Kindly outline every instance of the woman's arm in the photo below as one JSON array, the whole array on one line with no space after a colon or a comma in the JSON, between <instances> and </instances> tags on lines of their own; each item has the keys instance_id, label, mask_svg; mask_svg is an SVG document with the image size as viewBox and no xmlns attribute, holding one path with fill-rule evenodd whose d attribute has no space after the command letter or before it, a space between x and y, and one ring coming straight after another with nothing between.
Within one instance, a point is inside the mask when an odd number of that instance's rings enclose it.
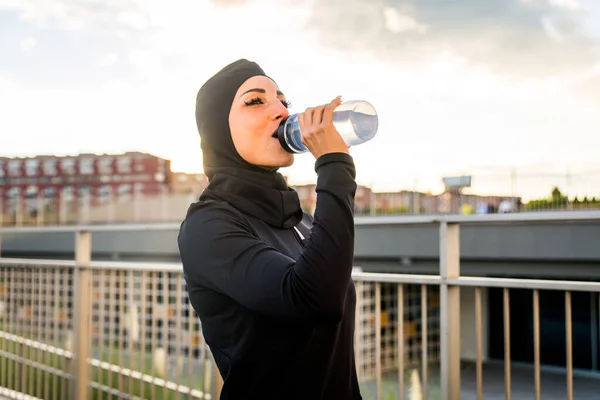
<instances>
[{"instance_id":1,"label":"woman's arm","mask_svg":"<svg viewBox=\"0 0 600 400\"><path fill-rule=\"evenodd\" d=\"M341 321L348 286L351 276L354 248L354 197L356 189L354 164L351 156L345 153L328 153L318 158L314 167L318 176L316 188L317 201L311 235L300 258L296 261L277 251L253 235L243 218L227 205L212 205L200 209L190 216L182 225L178 240L180 252L185 271L192 284L198 284L223 293L248 308L258 312L276 316L323 318L334 321Z\"/></svg>"}]
</instances>

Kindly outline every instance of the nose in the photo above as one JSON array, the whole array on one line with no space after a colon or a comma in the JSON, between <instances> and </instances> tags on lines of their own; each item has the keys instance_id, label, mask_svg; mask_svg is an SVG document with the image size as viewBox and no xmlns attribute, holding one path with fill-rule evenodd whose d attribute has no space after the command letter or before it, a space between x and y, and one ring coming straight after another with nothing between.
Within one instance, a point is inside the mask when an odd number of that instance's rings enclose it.
<instances>
[{"instance_id":1,"label":"nose","mask_svg":"<svg viewBox=\"0 0 600 400\"><path fill-rule=\"evenodd\" d=\"M275 120L279 120L285 118L290 115L289 114L289 110L278 100L273 103L275 104L274 105L272 111L272 119Z\"/></svg>"}]
</instances>

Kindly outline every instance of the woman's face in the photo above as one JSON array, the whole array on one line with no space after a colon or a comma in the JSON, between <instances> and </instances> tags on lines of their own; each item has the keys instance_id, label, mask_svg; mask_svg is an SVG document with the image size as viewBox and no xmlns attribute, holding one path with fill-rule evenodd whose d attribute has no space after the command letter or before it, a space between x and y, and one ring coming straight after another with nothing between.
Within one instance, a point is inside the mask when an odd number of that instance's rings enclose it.
<instances>
[{"instance_id":1,"label":"woman's face","mask_svg":"<svg viewBox=\"0 0 600 400\"><path fill-rule=\"evenodd\" d=\"M232 104L229 116L229 124L233 142L236 149L241 157L248 162L255 165L268 168L284 167L292 165L294 161L294 156L283 149L276 135L277 129L282 119L290 115L287 108L288 104L283 94L272 80L264 76L255 76L250 78L241 85L236 94Z\"/></svg>"}]
</instances>

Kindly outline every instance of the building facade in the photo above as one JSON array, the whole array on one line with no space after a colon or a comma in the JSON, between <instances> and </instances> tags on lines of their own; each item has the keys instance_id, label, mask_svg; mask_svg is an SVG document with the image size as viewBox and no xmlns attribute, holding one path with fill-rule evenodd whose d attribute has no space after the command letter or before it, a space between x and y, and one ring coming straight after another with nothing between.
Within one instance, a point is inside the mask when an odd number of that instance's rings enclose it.
<instances>
[{"instance_id":1,"label":"building facade","mask_svg":"<svg viewBox=\"0 0 600 400\"><path fill-rule=\"evenodd\" d=\"M208 185L208 179L205 174L195 173L173 172L171 175L170 191L174 194L191 194L198 198L202 192Z\"/></svg>"},{"instance_id":2,"label":"building facade","mask_svg":"<svg viewBox=\"0 0 600 400\"><path fill-rule=\"evenodd\" d=\"M169 191L171 179L170 161L150 154L135 152L129 152L122 154L81 154L74 156L59 156L43 155L27 158L0 158L0 206L3 213L13 212L20 203L29 209L36 208L41 202L46 205L64 202L72 202L81 198L89 198L90 205L97 205L114 199L125 200L137 194L144 195L153 195Z\"/></svg>"}]
</instances>

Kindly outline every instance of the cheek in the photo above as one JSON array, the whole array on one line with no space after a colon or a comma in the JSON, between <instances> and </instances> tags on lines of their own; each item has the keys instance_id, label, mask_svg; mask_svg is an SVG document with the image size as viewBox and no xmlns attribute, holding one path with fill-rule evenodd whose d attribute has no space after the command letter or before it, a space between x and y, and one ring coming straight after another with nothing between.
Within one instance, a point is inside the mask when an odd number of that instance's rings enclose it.
<instances>
[{"instance_id":1,"label":"cheek","mask_svg":"<svg viewBox=\"0 0 600 400\"><path fill-rule=\"evenodd\" d=\"M248 161L252 158L257 149L256 143L259 138L260 127L256 126L256 121L251 118L230 118L230 127L232 140L235 147L240 156Z\"/></svg>"}]
</instances>

